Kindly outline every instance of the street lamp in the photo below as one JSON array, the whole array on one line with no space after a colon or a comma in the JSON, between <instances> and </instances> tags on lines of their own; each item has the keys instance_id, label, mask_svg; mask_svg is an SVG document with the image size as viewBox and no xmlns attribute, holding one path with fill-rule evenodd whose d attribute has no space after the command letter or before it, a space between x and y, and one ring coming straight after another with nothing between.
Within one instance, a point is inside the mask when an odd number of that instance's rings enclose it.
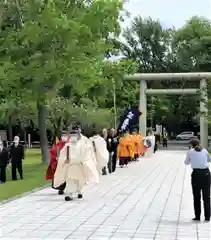
<instances>
[{"instance_id":1,"label":"street lamp","mask_svg":"<svg viewBox=\"0 0 211 240\"><path fill-rule=\"evenodd\" d=\"M117 114L116 99L116 88L115 81L116 80L112 79L113 93L113 101L114 115L114 126L116 130L117 128Z\"/></svg>"}]
</instances>

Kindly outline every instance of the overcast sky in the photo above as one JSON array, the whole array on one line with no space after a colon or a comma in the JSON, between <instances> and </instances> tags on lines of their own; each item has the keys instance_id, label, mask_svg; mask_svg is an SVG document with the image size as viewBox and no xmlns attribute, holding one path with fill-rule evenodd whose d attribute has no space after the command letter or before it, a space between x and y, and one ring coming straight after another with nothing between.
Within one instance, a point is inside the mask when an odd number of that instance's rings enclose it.
<instances>
[{"instance_id":1,"label":"overcast sky","mask_svg":"<svg viewBox=\"0 0 211 240\"><path fill-rule=\"evenodd\" d=\"M170 27L173 25L177 28L181 27L185 22L193 16L197 15L206 17L211 19L211 0L129 0L125 5L126 10L131 13L131 19L140 14L142 17L146 17L150 16L154 19L159 19L163 26ZM122 27L130 25L131 20L129 18L123 25Z\"/></svg>"}]
</instances>

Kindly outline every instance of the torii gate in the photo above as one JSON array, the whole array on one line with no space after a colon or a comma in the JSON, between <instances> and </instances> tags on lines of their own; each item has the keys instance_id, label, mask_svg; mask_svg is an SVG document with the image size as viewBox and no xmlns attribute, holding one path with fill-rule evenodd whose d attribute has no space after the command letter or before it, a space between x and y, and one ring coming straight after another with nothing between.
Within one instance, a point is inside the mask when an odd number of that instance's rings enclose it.
<instances>
[{"instance_id":1,"label":"torii gate","mask_svg":"<svg viewBox=\"0 0 211 240\"><path fill-rule=\"evenodd\" d=\"M139 130L145 137L147 128L147 98L146 100L147 95L160 95L165 94L170 95L174 94L175 95L185 94L192 95L199 94L201 95L200 106L200 137L202 146L206 148L208 147L208 118L207 120L208 109L207 104L208 106L207 87L207 80L211 79L211 72L202 72L200 73L195 72L191 73L143 73L139 74L137 73L133 75L127 75L123 78L126 80L140 81L140 93L139 108L142 113L139 123ZM200 85L198 89L158 89L147 89L147 81L164 81L167 80L174 81L189 80L196 81L200 81Z\"/></svg>"}]
</instances>

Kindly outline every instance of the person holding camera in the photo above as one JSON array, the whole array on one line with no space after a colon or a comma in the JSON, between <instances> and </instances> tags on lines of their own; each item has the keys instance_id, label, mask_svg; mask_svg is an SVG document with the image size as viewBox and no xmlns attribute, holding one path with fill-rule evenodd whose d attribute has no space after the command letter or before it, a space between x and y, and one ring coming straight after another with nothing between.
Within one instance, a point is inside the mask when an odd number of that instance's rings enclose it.
<instances>
[{"instance_id":1,"label":"person holding camera","mask_svg":"<svg viewBox=\"0 0 211 240\"><path fill-rule=\"evenodd\" d=\"M190 142L190 148L188 152L185 160L185 164L188 165L190 164L193 170L191 177L192 190L193 194L194 210L195 214L195 218L193 218L193 221L200 221L201 217L201 194L202 192L202 196L204 205L204 211L205 221L208 222L210 221L210 191L211 177L209 169L209 162L211 162L211 158L210 155L207 150L201 147L198 139L192 139Z\"/></svg>"}]
</instances>

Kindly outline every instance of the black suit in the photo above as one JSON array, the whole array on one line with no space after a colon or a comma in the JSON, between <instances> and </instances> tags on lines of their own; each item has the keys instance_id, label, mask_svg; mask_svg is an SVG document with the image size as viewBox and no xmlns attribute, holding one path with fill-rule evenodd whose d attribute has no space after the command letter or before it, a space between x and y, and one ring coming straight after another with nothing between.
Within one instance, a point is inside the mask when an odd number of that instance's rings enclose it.
<instances>
[{"instance_id":1,"label":"black suit","mask_svg":"<svg viewBox=\"0 0 211 240\"><path fill-rule=\"evenodd\" d=\"M0 181L4 183L6 182L6 168L8 163L9 157L9 153L7 149L3 147L2 151L1 149L0 152Z\"/></svg>"},{"instance_id":2,"label":"black suit","mask_svg":"<svg viewBox=\"0 0 211 240\"><path fill-rule=\"evenodd\" d=\"M107 144L107 149L109 153L109 160L108 165L109 173L111 173L115 171L116 167L117 151L118 142L116 138L109 136L108 136L106 140Z\"/></svg>"},{"instance_id":3,"label":"black suit","mask_svg":"<svg viewBox=\"0 0 211 240\"><path fill-rule=\"evenodd\" d=\"M16 147L15 144L12 144L11 148L10 149L10 154L9 158L11 159L12 171L12 180L17 180L16 168L17 169L18 169L19 174L21 179L23 179L22 161L24 158L24 147L20 144L19 143Z\"/></svg>"}]
</instances>

